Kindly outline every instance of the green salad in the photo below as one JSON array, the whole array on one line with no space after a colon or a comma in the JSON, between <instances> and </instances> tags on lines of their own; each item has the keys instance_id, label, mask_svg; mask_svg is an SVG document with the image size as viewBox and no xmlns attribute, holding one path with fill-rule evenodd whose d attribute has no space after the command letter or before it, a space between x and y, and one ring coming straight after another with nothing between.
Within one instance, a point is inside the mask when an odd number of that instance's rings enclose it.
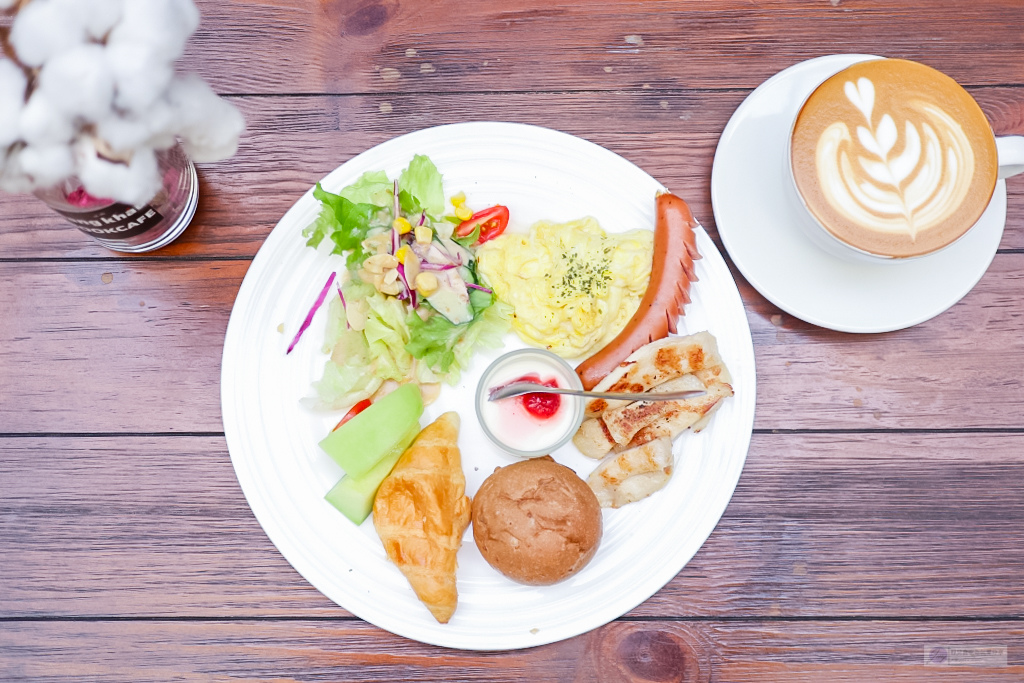
<instances>
[{"instance_id":1,"label":"green salad","mask_svg":"<svg viewBox=\"0 0 1024 683\"><path fill-rule=\"evenodd\" d=\"M386 381L455 384L476 347L499 347L509 328L510 307L500 302L477 274L475 247L505 231L509 216L507 207L496 206L474 213L467 208L462 192L446 201L441 174L427 156L417 155L395 180L382 171L368 172L336 194L325 191L318 182L314 192L322 207L318 218L302 232L310 247L317 248L326 241L333 246L333 253L346 256L347 273L337 278L336 296L329 296L325 349L330 355L320 380L314 383L321 408L341 409L374 395Z\"/></svg>"}]
</instances>

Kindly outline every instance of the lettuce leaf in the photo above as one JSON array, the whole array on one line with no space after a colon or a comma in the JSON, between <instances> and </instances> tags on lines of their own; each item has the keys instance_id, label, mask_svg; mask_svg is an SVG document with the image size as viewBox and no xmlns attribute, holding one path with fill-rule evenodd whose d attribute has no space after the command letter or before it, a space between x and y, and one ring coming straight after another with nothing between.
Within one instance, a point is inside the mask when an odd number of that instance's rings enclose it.
<instances>
[{"instance_id":1,"label":"lettuce leaf","mask_svg":"<svg viewBox=\"0 0 1024 683\"><path fill-rule=\"evenodd\" d=\"M369 355L376 368L377 376L385 379L404 380L410 372L412 365L412 357L405 347L409 340L410 331L405 322L405 305L397 299L376 293L367 298L370 311L363 334L368 345Z\"/></svg>"},{"instance_id":2,"label":"lettuce leaf","mask_svg":"<svg viewBox=\"0 0 1024 683\"><path fill-rule=\"evenodd\" d=\"M350 269L356 267L370 254L363 248L362 242L367 236L372 221L381 207L367 203L356 203L343 196L326 192L318 182L312 194L323 204L323 209L315 222L303 231L308 246L317 247L325 237L331 239L334 243L333 253L340 254L348 252L347 265Z\"/></svg>"},{"instance_id":3,"label":"lettuce leaf","mask_svg":"<svg viewBox=\"0 0 1024 683\"><path fill-rule=\"evenodd\" d=\"M415 155L408 166L401 174L399 179L400 195L401 200L402 190L407 191L427 213L436 216L441 215L445 207L442 176L433 163L426 155Z\"/></svg>"},{"instance_id":4,"label":"lettuce leaf","mask_svg":"<svg viewBox=\"0 0 1024 683\"><path fill-rule=\"evenodd\" d=\"M340 409L372 395L380 386L383 380L376 375L373 364L369 360L369 349L365 339L361 333L351 330L341 329L338 333L331 359L326 362L321 379L313 384L321 406L333 410Z\"/></svg>"},{"instance_id":5,"label":"lettuce leaf","mask_svg":"<svg viewBox=\"0 0 1024 683\"><path fill-rule=\"evenodd\" d=\"M355 183L346 187L339 192L339 196L343 197L356 204L369 204L379 207L390 206L393 200L393 184L384 171L365 172Z\"/></svg>"},{"instance_id":6,"label":"lettuce leaf","mask_svg":"<svg viewBox=\"0 0 1024 683\"><path fill-rule=\"evenodd\" d=\"M410 340L405 347L412 356L426 364L430 369L439 374L450 384L456 384L463 368L467 367L474 350L479 347L496 348L503 344L503 336L509 331L511 307L492 299L492 303L482 310L470 323L455 325L440 315L434 315L424 321L415 313L411 313L406 320L410 333Z\"/></svg>"}]
</instances>

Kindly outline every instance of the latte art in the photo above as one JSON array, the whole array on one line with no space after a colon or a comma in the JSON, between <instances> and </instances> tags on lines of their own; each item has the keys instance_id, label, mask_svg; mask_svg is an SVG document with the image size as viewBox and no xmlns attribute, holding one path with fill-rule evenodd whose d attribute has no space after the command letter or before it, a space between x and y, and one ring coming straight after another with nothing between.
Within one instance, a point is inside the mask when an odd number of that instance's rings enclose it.
<instances>
[{"instance_id":1,"label":"latte art","mask_svg":"<svg viewBox=\"0 0 1024 683\"><path fill-rule=\"evenodd\" d=\"M926 230L948 219L962 203L967 194L974 169L974 156L970 141L955 119L936 105L920 101L907 102L907 107L921 117L916 121L908 119L903 121L903 140L893 116L885 112L873 126L875 88L870 79L861 77L857 82L847 81L844 87L845 96L864 116L866 125L856 126L856 143L846 122L839 121L826 128L819 139L816 150L816 161L822 190L827 200L850 220L879 231L907 233L913 242L919 230Z\"/></svg>"},{"instance_id":2,"label":"latte art","mask_svg":"<svg viewBox=\"0 0 1024 683\"><path fill-rule=\"evenodd\" d=\"M986 118L972 98L950 78L926 66L904 60L883 59L857 63L822 83L810 96L797 117L791 140L791 166L796 186L808 209L827 231L856 249L884 256L900 257L927 253L954 241L978 220L994 190L997 169L994 139Z\"/></svg>"}]
</instances>

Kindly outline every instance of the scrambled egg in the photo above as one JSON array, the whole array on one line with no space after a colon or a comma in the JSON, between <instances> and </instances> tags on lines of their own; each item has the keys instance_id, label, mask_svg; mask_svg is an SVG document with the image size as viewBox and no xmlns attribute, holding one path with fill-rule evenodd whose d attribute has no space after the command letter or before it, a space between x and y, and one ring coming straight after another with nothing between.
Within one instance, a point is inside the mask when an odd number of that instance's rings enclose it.
<instances>
[{"instance_id":1,"label":"scrambled egg","mask_svg":"<svg viewBox=\"0 0 1024 683\"><path fill-rule=\"evenodd\" d=\"M653 233L647 229L607 235L593 217L560 224L541 221L533 225L527 235L507 233L481 246L477 253L479 272L485 276L500 300L514 307L512 327L526 343L548 349L565 358L588 356L608 343L621 331L635 312L646 290L652 265Z\"/></svg>"}]
</instances>

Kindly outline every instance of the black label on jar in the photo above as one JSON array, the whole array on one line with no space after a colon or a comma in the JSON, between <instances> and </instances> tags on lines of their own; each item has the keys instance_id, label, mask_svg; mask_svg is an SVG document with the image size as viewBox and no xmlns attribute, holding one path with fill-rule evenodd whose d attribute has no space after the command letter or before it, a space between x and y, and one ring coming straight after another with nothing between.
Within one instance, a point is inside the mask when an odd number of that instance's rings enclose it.
<instances>
[{"instance_id":1,"label":"black label on jar","mask_svg":"<svg viewBox=\"0 0 1024 683\"><path fill-rule=\"evenodd\" d=\"M118 203L94 211L74 212L58 210L65 218L81 230L96 237L107 239L125 239L139 235L153 227L162 220L163 216L149 205L137 208L124 204Z\"/></svg>"}]
</instances>

